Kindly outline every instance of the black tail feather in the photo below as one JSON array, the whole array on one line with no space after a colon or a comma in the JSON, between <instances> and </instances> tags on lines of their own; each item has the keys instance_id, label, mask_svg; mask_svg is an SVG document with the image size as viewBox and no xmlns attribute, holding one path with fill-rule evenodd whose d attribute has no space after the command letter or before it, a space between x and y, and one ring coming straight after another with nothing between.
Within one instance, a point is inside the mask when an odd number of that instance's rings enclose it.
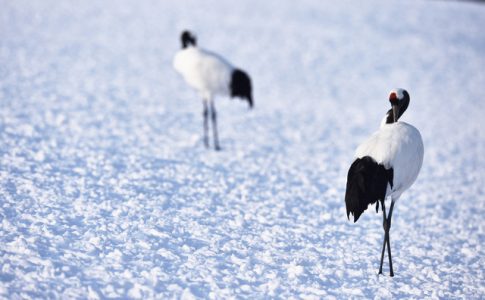
<instances>
[{"instance_id":1,"label":"black tail feather","mask_svg":"<svg viewBox=\"0 0 485 300\"><path fill-rule=\"evenodd\" d=\"M232 74L231 83L230 82L231 97L239 97L248 101L251 109L253 106L252 89L250 77L243 71L239 69L235 69Z\"/></svg>"},{"instance_id":2,"label":"black tail feather","mask_svg":"<svg viewBox=\"0 0 485 300\"><path fill-rule=\"evenodd\" d=\"M349 170L347 178L347 184L345 198L347 214L348 219L351 213L354 217L354 223L358 220L361 214L367 209L370 204L374 204L379 200L384 200L386 193L388 184L393 185L393 168L387 169L382 165L378 164L374 159L368 156L354 160ZM378 203L375 210L378 211Z\"/></svg>"}]
</instances>

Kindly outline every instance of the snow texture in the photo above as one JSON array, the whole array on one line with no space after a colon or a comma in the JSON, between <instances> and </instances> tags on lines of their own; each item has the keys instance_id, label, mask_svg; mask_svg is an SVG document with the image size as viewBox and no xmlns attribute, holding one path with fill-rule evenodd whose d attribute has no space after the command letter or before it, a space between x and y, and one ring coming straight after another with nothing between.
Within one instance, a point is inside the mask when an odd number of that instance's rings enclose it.
<instances>
[{"instance_id":1,"label":"snow texture","mask_svg":"<svg viewBox=\"0 0 485 300\"><path fill-rule=\"evenodd\" d=\"M0 298L179 298L183 299L272 298L455 298L478 299L485 296L485 128L483 99L485 76L485 6L474 2L430 1L296 1L110 1L3 1L0 5ZM403 194L395 209L391 232L395 277L376 275L383 235L382 217L369 208L355 225L346 219L344 198L346 177L356 146L378 129L380 121L389 108L388 91L397 85L410 91L411 104L402 119L420 130L424 141L425 155L422 170L414 186ZM180 49L179 33L184 29L193 30L201 47L216 51L250 73L254 86L255 110L249 111L243 102L220 97L217 101L222 151L205 150L202 141L202 100L171 67L174 54Z\"/></svg>"}]
</instances>

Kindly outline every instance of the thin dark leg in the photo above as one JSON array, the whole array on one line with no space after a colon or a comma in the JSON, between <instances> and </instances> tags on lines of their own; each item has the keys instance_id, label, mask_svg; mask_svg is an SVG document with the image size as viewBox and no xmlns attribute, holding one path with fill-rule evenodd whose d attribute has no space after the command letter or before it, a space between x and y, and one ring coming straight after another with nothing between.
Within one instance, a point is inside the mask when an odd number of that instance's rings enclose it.
<instances>
[{"instance_id":1,"label":"thin dark leg","mask_svg":"<svg viewBox=\"0 0 485 300\"><path fill-rule=\"evenodd\" d=\"M207 149L209 147L208 134L208 118L209 114L207 102L205 99L203 102L203 116L204 122L203 120L204 134L204 144Z\"/></svg>"},{"instance_id":2,"label":"thin dark leg","mask_svg":"<svg viewBox=\"0 0 485 300\"><path fill-rule=\"evenodd\" d=\"M392 263L391 249L390 244L390 235L388 231L387 233L387 245L389 261L390 275L392 278L394 275Z\"/></svg>"},{"instance_id":3,"label":"thin dark leg","mask_svg":"<svg viewBox=\"0 0 485 300\"><path fill-rule=\"evenodd\" d=\"M382 270L384 257L386 247L387 237L387 229L386 231L387 223L386 214L385 205L384 201L381 202L382 206L383 218L384 236L382 251L381 256L379 271L379 274L382 274Z\"/></svg>"},{"instance_id":4,"label":"thin dark leg","mask_svg":"<svg viewBox=\"0 0 485 300\"><path fill-rule=\"evenodd\" d=\"M391 204L388 219L388 224L387 241L388 255L389 259L390 275L392 278L394 275L392 261L391 251L390 242L390 235L389 231L391 226L391 223L392 213L394 205L394 201L391 202Z\"/></svg>"},{"instance_id":5,"label":"thin dark leg","mask_svg":"<svg viewBox=\"0 0 485 300\"><path fill-rule=\"evenodd\" d=\"M391 220L393 212L394 202L393 200L391 203L391 204L388 217L388 223L390 229L391 226Z\"/></svg>"},{"instance_id":6,"label":"thin dark leg","mask_svg":"<svg viewBox=\"0 0 485 300\"><path fill-rule=\"evenodd\" d=\"M217 117L215 108L213 103L211 100L211 115L213 131L214 141L214 146L215 150L220 150L219 142L218 140L217 121Z\"/></svg>"}]
</instances>

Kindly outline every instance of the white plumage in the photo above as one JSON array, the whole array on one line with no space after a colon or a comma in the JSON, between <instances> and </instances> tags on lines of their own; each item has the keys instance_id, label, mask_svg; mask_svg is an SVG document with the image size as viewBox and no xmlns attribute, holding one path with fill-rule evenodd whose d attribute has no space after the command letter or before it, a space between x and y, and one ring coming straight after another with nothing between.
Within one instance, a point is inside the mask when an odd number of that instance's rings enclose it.
<instances>
[{"instance_id":1,"label":"white plumage","mask_svg":"<svg viewBox=\"0 0 485 300\"><path fill-rule=\"evenodd\" d=\"M214 53L195 47L186 47L188 48L181 49L175 56L173 64L174 69L181 74L187 83L199 92L202 98L209 99L216 95L229 96L229 83L234 69L225 59Z\"/></svg>"},{"instance_id":2,"label":"white plumage","mask_svg":"<svg viewBox=\"0 0 485 300\"><path fill-rule=\"evenodd\" d=\"M401 194L413 184L417 177L422 166L424 150L422 139L418 130L413 126L404 122L397 122L390 124L383 124L380 129L358 147L355 154L355 158L360 158L368 156L372 157L378 164L382 165L387 169L394 169L393 186L392 190L388 184L386 193L386 197L390 196L396 202Z\"/></svg>"}]
</instances>

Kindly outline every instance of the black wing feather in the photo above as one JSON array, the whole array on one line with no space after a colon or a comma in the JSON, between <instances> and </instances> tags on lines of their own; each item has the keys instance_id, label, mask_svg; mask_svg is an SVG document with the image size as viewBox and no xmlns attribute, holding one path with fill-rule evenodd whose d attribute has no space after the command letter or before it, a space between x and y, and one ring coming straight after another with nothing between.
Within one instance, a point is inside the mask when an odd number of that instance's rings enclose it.
<instances>
[{"instance_id":1,"label":"black wing feather","mask_svg":"<svg viewBox=\"0 0 485 300\"><path fill-rule=\"evenodd\" d=\"M231 82L230 83L231 97L239 97L248 101L251 108L253 107L252 88L251 84L251 80L248 74L243 71L239 69L235 69L232 74Z\"/></svg>"},{"instance_id":2,"label":"black wing feather","mask_svg":"<svg viewBox=\"0 0 485 300\"><path fill-rule=\"evenodd\" d=\"M385 198L388 184L393 185L393 168L387 169L382 165L378 164L374 159L368 156L354 160L349 170L347 178L347 184L345 198L347 214L348 219L351 213L354 217L354 223L358 220L361 214L367 209L369 205ZM375 210L379 210L377 206Z\"/></svg>"}]
</instances>

